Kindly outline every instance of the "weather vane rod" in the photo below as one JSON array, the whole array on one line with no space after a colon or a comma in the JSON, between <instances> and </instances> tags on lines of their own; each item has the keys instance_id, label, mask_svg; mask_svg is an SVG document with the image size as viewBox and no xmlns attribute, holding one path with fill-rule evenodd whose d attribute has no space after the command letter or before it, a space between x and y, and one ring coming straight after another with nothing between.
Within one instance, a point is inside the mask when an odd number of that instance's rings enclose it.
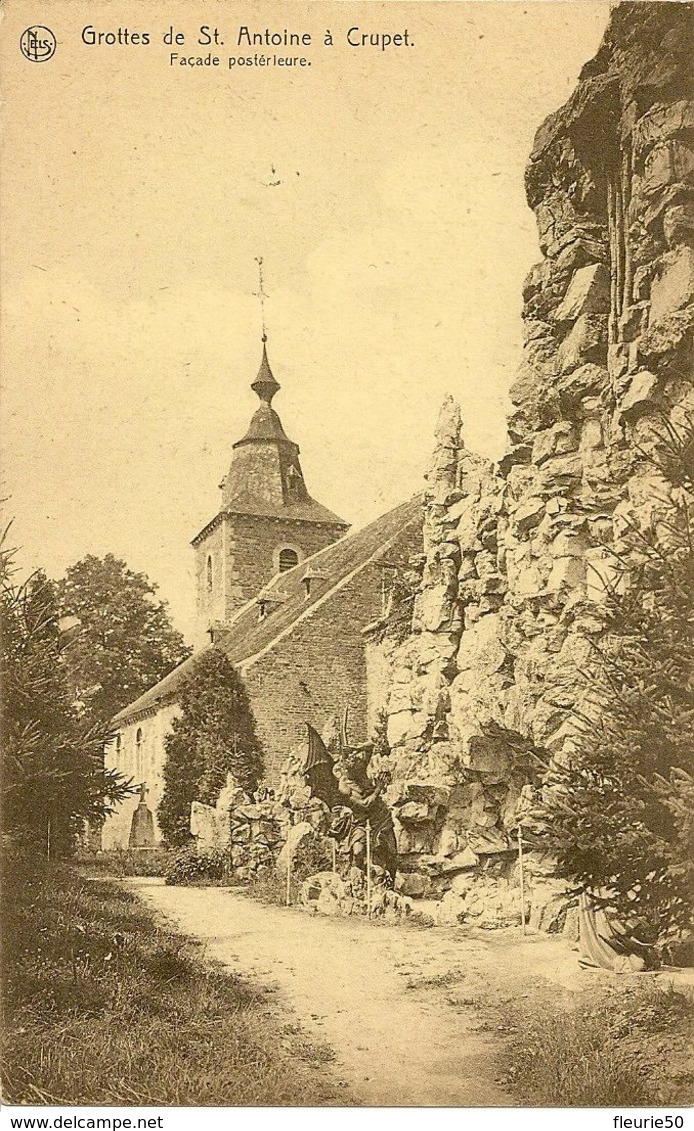
<instances>
[{"instance_id":1,"label":"weather vane rod","mask_svg":"<svg viewBox=\"0 0 694 1131\"><path fill-rule=\"evenodd\" d=\"M262 257L256 257L256 263L258 264L259 284L259 290L253 293L254 297L258 297L261 305L262 337L263 342L267 342L265 300L269 297L264 291L263 268L263 261Z\"/></svg>"}]
</instances>

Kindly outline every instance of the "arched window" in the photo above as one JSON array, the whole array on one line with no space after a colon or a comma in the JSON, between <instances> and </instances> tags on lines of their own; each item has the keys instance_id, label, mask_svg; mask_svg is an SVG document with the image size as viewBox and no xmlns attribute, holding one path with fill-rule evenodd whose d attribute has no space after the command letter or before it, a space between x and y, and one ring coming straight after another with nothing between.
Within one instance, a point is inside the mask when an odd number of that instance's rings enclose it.
<instances>
[{"instance_id":1,"label":"arched window","mask_svg":"<svg viewBox=\"0 0 694 1131\"><path fill-rule=\"evenodd\" d=\"M305 556L300 546L296 544L284 543L275 547L273 553L273 573L277 574L291 569L304 560Z\"/></svg>"},{"instance_id":2,"label":"arched window","mask_svg":"<svg viewBox=\"0 0 694 1131\"><path fill-rule=\"evenodd\" d=\"M138 728L136 734L136 750L135 771L138 777L142 777L144 770L143 747L143 735L142 728Z\"/></svg>"},{"instance_id":3,"label":"arched window","mask_svg":"<svg viewBox=\"0 0 694 1131\"><path fill-rule=\"evenodd\" d=\"M298 564L299 560L298 552L291 548L287 547L280 550L279 557L279 572L284 572L291 569Z\"/></svg>"},{"instance_id":4,"label":"arched window","mask_svg":"<svg viewBox=\"0 0 694 1131\"><path fill-rule=\"evenodd\" d=\"M213 587L213 566L212 557L208 554L206 565L206 585L208 592L211 592Z\"/></svg>"}]
</instances>

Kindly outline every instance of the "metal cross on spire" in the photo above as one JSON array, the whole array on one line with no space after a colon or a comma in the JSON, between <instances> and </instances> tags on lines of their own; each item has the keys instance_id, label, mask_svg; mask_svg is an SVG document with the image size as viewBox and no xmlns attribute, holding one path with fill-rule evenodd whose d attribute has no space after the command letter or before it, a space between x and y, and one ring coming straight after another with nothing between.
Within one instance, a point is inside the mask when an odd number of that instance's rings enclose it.
<instances>
[{"instance_id":1,"label":"metal cross on spire","mask_svg":"<svg viewBox=\"0 0 694 1131\"><path fill-rule=\"evenodd\" d=\"M267 340L267 333L265 311L265 302L269 297L264 290L263 269L263 261L262 257L256 257L256 263L258 264L259 284L259 290L253 293L254 297L258 297L260 302L261 308L262 332L262 340L264 344Z\"/></svg>"},{"instance_id":2,"label":"metal cross on spire","mask_svg":"<svg viewBox=\"0 0 694 1131\"><path fill-rule=\"evenodd\" d=\"M252 383L251 387L256 393L260 399L270 406L273 397L280 387L271 371L267 355L266 345L267 339L265 312L265 302L268 296L264 290L263 269L263 257L255 257L258 265L259 281L259 288L257 292L253 292L254 296L258 297L261 305L262 323L262 340L263 346L261 364L256 380Z\"/></svg>"}]
</instances>

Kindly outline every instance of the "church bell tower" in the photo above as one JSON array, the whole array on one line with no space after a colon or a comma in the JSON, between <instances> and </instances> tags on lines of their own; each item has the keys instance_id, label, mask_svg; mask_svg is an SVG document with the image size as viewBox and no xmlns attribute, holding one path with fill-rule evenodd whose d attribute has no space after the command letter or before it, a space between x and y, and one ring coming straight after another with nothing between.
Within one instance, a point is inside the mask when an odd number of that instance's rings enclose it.
<instances>
[{"instance_id":1,"label":"church bell tower","mask_svg":"<svg viewBox=\"0 0 694 1131\"><path fill-rule=\"evenodd\" d=\"M280 387L273 374L268 360L266 336L263 332L261 361L257 377L251 385L260 402L243 437L233 444L230 468L221 484L222 498L220 510L192 541L196 557L197 617L197 646L209 643L216 629L222 626L276 574L285 571L341 537L350 528L342 519L312 499L307 490L299 457L299 446L288 438L272 402Z\"/></svg>"}]
</instances>

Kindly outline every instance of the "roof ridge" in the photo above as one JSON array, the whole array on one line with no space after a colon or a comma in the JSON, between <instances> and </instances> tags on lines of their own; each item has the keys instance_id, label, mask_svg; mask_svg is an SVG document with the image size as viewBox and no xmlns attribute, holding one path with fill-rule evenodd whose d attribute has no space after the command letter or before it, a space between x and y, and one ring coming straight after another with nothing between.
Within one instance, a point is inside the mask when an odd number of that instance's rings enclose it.
<instances>
[{"instance_id":1,"label":"roof ridge","mask_svg":"<svg viewBox=\"0 0 694 1131\"><path fill-rule=\"evenodd\" d=\"M259 623L266 626L257 641L253 638L259 628L257 609L258 592L238 609L230 620L220 625L219 644L206 644L121 710L114 718L114 722L126 725L143 711L158 708L175 697L179 681L198 659L213 647L220 647L240 670L244 670L288 635L329 598L387 549L405 529L422 518L414 504L421 504L422 496L420 492L360 528L319 550L290 570L277 573L263 588L272 594L279 582L279 591L287 586L287 598L290 602L300 590L303 577L307 570L322 563L326 554L337 555L337 570L347 568L324 592L316 595L315 599L290 610L292 619L282 627L273 618L282 616L281 610ZM344 556L343 551L366 536L366 543L356 565L350 564L350 554ZM371 550L368 538L369 529L385 523L393 529L385 537L377 530L378 544ZM263 645L262 640L264 631L271 631L274 623L277 629ZM249 655L238 654L244 646L257 649ZM329 565L325 572L329 581L331 574ZM238 658L234 659L234 644ZM244 620L248 621L248 627L244 628ZM292 591L292 581L297 587Z\"/></svg>"},{"instance_id":2,"label":"roof ridge","mask_svg":"<svg viewBox=\"0 0 694 1131\"><path fill-rule=\"evenodd\" d=\"M401 523L388 538L381 542L369 557L358 563L358 565L341 577L315 601L307 607L255 654L237 662L238 668L243 671L269 652L279 642L293 632L295 628L322 606L332 595L349 582L362 570L374 561L385 549L390 547L403 530L416 521L417 515L412 515ZM417 496L407 502L411 503Z\"/></svg>"},{"instance_id":3,"label":"roof ridge","mask_svg":"<svg viewBox=\"0 0 694 1131\"><path fill-rule=\"evenodd\" d=\"M423 493L419 492L404 502L378 516L363 526L356 528L352 527L349 532L336 542L331 543L317 551L309 557L298 563L289 570L275 574L264 588L273 585L280 577L287 578L310 563L313 564L318 558L334 549L338 545L343 547L367 531L369 527L392 514L399 509L407 507L417 500L422 498ZM407 525L410 520L402 524Z\"/></svg>"}]
</instances>

